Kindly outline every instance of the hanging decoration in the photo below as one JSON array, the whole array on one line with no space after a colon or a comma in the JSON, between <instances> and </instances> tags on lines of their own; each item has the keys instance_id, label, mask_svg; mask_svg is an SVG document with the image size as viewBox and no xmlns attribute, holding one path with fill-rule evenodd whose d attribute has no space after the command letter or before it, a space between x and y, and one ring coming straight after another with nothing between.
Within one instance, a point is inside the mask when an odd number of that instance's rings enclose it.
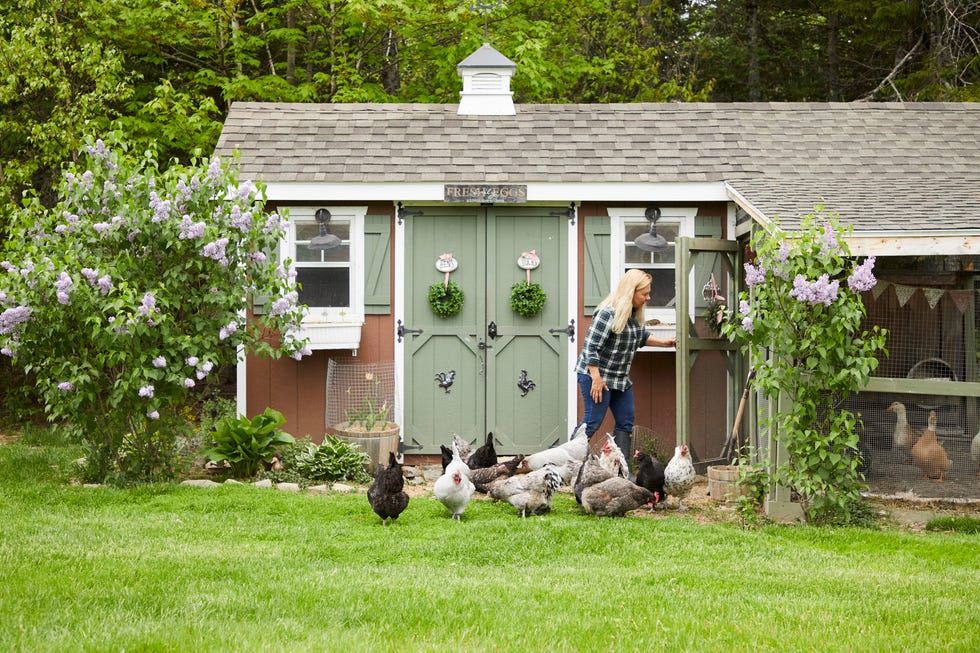
<instances>
[{"instance_id":1,"label":"hanging decoration","mask_svg":"<svg viewBox=\"0 0 980 653\"><path fill-rule=\"evenodd\" d=\"M439 256L435 264L436 269L444 274L444 281L432 284L428 291L428 299L431 310L439 317L446 318L454 316L460 312L464 299L464 294L460 287L449 279L450 273L458 269L458 261L454 258L452 253L444 253Z\"/></svg>"},{"instance_id":2,"label":"hanging decoration","mask_svg":"<svg viewBox=\"0 0 980 653\"><path fill-rule=\"evenodd\" d=\"M526 272L526 280L517 282L511 289L510 304L513 311L519 315L529 318L539 314L546 302L547 296L541 284L531 282L529 273L540 265L540 259L534 249L520 254L517 261L517 266Z\"/></svg>"},{"instance_id":3,"label":"hanging decoration","mask_svg":"<svg viewBox=\"0 0 980 653\"><path fill-rule=\"evenodd\" d=\"M716 335L720 335L721 331L721 326L724 319L726 307L726 302L725 297L721 295L715 277L714 273L711 273L709 280L702 289L702 297L707 303L704 315L706 325L710 331Z\"/></svg>"}]
</instances>

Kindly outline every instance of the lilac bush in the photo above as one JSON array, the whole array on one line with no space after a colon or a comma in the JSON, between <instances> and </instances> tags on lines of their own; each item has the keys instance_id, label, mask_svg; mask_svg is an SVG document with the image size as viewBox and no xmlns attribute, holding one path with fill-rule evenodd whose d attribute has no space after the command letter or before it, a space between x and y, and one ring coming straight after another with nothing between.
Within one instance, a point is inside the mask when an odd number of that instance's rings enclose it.
<instances>
[{"instance_id":1,"label":"lilac bush","mask_svg":"<svg viewBox=\"0 0 980 653\"><path fill-rule=\"evenodd\" d=\"M847 520L849 510L863 486L858 470L856 416L841 408L842 399L865 385L878 364L877 353L884 353L885 333L877 326L862 331L861 322L867 313L860 293L874 288L874 256L859 264L851 255L845 239L853 229L842 227L837 217L819 213L806 216L799 230L787 233L777 225L770 231L758 231L751 242L756 258L744 265L747 290L741 294L737 312L726 317L722 333L742 344L756 373L753 383L769 400L774 409L765 422L777 440L787 448L789 463L771 471L774 479L796 491L810 520Z\"/></svg>"},{"instance_id":2,"label":"lilac bush","mask_svg":"<svg viewBox=\"0 0 980 653\"><path fill-rule=\"evenodd\" d=\"M240 178L236 167L216 158L160 171L155 160L97 140L82 153L83 164L68 169L59 188L59 203L49 210L30 198L14 217L12 233L0 262L0 352L35 377L49 419L71 425L89 446L87 477L96 481L117 470L124 439L150 457L164 458L192 390L222 365L236 362L239 350L299 358L311 352L298 334L304 308L298 304L290 261L278 258L278 246L286 225L286 216L264 212L263 188ZM265 316L249 316L251 296L269 296L278 310Z\"/></svg>"}]
</instances>

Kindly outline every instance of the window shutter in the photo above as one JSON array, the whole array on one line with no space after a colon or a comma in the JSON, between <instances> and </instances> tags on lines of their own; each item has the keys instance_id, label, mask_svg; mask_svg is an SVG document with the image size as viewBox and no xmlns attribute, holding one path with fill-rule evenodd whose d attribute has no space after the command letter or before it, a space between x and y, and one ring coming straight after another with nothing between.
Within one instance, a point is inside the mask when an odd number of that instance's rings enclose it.
<instances>
[{"instance_id":1,"label":"window shutter","mask_svg":"<svg viewBox=\"0 0 980 653\"><path fill-rule=\"evenodd\" d=\"M365 254L365 276L364 305L366 314L389 314L391 310L391 295L390 272L391 259L390 250L390 239L391 217L387 215L367 215L364 222Z\"/></svg>"},{"instance_id":2,"label":"window shutter","mask_svg":"<svg viewBox=\"0 0 980 653\"><path fill-rule=\"evenodd\" d=\"M584 269L584 315L591 316L597 306L609 294L611 254L611 221L608 216L589 218L584 221L585 240Z\"/></svg>"}]
</instances>

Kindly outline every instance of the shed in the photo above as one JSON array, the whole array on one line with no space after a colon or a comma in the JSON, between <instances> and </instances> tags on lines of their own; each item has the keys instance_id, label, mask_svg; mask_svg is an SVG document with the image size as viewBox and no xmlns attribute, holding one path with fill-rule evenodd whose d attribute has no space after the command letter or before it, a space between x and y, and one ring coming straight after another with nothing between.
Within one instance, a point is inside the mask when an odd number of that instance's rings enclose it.
<instances>
[{"instance_id":1,"label":"shed","mask_svg":"<svg viewBox=\"0 0 980 653\"><path fill-rule=\"evenodd\" d=\"M654 276L654 295L645 313L663 334L678 333L678 351L641 351L633 365L638 420L669 456L675 441L688 441L703 462L717 457L729 431L744 378L731 350L704 329L702 288L714 273L731 293L739 286L739 239L778 218L790 227L820 204L855 228L851 251L890 262L869 308L872 318L905 325L920 298L941 313L925 315L942 331L924 347L912 325L901 329L908 354L890 358L868 391L889 394L938 392L932 372L919 379L913 365L939 358L951 371L940 391L957 399L961 432L976 431L978 416L976 264L980 246L980 105L950 103L512 104L508 60L483 53L472 71L460 66L466 90L483 89L459 104L302 104L237 102L232 105L215 152L226 157L238 152L243 176L265 182L271 206L289 210L291 227L281 253L296 263L302 299L313 308L305 326L316 351L309 359L269 361L249 357L239 368L239 407L249 415L272 405L286 415L291 433L321 438L338 416L330 401L352 387L328 387L328 366L389 365L395 419L402 427L402 450L411 455L432 454L455 433L474 441L493 431L500 452L527 453L569 436L582 412L571 369L593 309L626 268L641 267ZM542 285L548 297L542 312L530 318L516 315L508 305L512 285L527 278ZM434 316L426 295L434 284L452 280L465 296L460 313L448 318ZM329 252L308 250L320 208L344 246ZM675 248L655 255L636 248L634 238L650 229L650 215ZM517 261L533 250L541 265L524 271ZM456 263L448 277L439 263L447 254ZM468 75L500 74L499 79L473 82Z\"/></svg>"}]
</instances>

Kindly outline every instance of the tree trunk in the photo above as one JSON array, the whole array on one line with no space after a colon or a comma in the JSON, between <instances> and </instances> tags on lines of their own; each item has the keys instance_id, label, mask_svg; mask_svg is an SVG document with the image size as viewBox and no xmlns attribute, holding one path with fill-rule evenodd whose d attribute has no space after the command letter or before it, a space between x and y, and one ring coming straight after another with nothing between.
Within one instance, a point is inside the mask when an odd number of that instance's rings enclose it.
<instances>
[{"instance_id":1,"label":"tree trunk","mask_svg":"<svg viewBox=\"0 0 980 653\"><path fill-rule=\"evenodd\" d=\"M747 61L748 67L748 91L749 101L756 102L761 100L761 81L759 55L759 36L758 3L754 0L747 0L746 5L748 40L749 40Z\"/></svg>"},{"instance_id":2,"label":"tree trunk","mask_svg":"<svg viewBox=\"0 0 980 653\"><path fill-rule=\"evenodd\" d=\"M837 12L831 12L828 18L827 67L828 89L828 101L842 101L839 74L840 63L839 40L840 17Z\"/></svg>"}]
</instances>

